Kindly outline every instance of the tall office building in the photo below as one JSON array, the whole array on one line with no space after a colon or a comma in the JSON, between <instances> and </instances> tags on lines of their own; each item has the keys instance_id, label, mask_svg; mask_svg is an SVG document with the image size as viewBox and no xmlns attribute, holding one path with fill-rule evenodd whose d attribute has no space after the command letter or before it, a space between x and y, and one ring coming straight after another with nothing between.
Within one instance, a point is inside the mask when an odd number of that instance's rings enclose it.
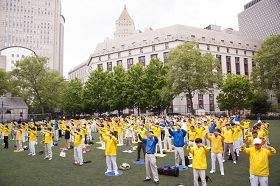
<instances>
[{"instance_id":1,"label":"tall office building","mask_svg":"<svg viewBox=\"0 0 280 186\"><path fill-rule=\"evenodd\" d=\"M39 56L43 56L48 58L48 67L56 70L63 74L63 49L64 27L65 20L61 13L61 1L59 0L0 0L0 55L6 56L6 66L6 71L12 70L15 63L19 58L13 58L17 56L21 58L26 56L26 50L29 50L34 56L34 53ZM24 48L24 54L17 48Z\"/></svg>"},{"instance_id":2,"label":"tall office building","mask_svg":"<svg viewBox=\"0 0 280 186\"><path fill-rule=\"evenodd\" d=\"M259 39L264 39L269 36L273 34L279 34L280 32L280 0L254 0L244 5L244 11L238 14L239 28L240 32L246 37L254 38Z\"/></svg>"},{"instance_id":3,"label":"tall office building","mask_svg":"<svg viewBox=\"0 0 280 186\"><path fill-rule=\"evenodd\" d=\"M124 6L124 9L121 14L117 20L115 24L116 28L114 35L115 38L123 38L131 35L135 33L135 28L133 19L130 16L126 8L126 6Z\"/></svg>"}]
</instances>

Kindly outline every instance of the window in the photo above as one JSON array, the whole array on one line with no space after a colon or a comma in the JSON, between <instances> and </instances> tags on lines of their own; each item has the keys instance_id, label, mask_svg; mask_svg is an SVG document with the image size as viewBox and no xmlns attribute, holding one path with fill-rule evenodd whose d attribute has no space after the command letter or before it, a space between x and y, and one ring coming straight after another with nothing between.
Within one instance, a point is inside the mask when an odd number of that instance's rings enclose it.
<instances>
[{"instance_id":1,"label":"window","mask_svg":"<svg viewBox=\"0 0 280 186\"><path fill-rule=\"evenodd\" d=\"M207 49L209 52L210 49L210 45L207 45Z\"/></svg>"},{"instance_id":2,"label":"window","mask_svg":"<svg viewBox=\"0 0 280 186\"><path fill-rule=\"evenodd\" d=\"M203 98L203 94L198 94L198 103L199 109L203 109L204 107Z\"/></svg>"},{"instance_id":3,"label":"window","mask_svg":"<svg viewBox=\"0 0 280 186\"><path fill-rule=\"evenodd\" d=\"M256 65L256 64L253 60L252 62L252 67L255 67Z\"/></svg>"},{"instance_id":4,"label":"window","mask_svg":"<svg viewBox=\"0 0 280 186\"><path fill-rule=\"evenodd\" d=\"M229 53L229 48L227 48L227 53Z\"/></svg>"},{"instance_id":5,"label":"window","mask_svg":"<svg viewBox=\"0 0 280 186\"><path fill-rule=\"evenodd\" d=\"M231 57L230 56L226 56L226 63L227 69L227 73L231 73Z\"/></svg>"},{"instance_id":6,"label":"window","mask_svg":"<svg viewBox=\"0 0 280 186\"><path fill-rule=\"evenodd\" d=\"M14 54L11 54L12 57L14 57Z\"/></svg>"},{"instance_id":7,"label":"window","mask_svg":"<svg viewBox=\"0 0 280 186\"><path fill-rule=\"evenodd\" d=\"M230 41L230 44L233 44L233 41Z\"/></svg>"},{"instance_id":8,"label":"window","mask_svg":"<svg viewBox=\"0 0 280 186\"><path fill-rule=\"evenodd\" d=\"M245 51L247 50L244 50L244 54L245 56L247 52Z\"/></svg>"},{"instance_id":9,"label":"window","mask_svg":"<svg viewBox=\"0 0 280 186\"><path fill-rule=\"evenodd\" d=\"M255 52L253 50L252 53L253 57L255 54Z\"/></svg>"},{"instance_id":10,"label":"window","mask_svg":"<svg viewBox=\"0 0 280 186\"><path fill-rule=\"evenodd\" d=\"M221 55L216 54L216 58L218 59L219 63L219 70L222 70L222 64Z\"/></svg>"},{"instance_id":11,"label":"window","mask_svg":"<svg viewBox=\"0 0 280 186\"><path fill-rule=\"evenodd\" d=\"M152 48L152 52L156 51L155 50L155 46L153 44Z\"/></svg>"},{"instance_id":12,"label":"window","mask_svg":"<svg viewBox=\"0 0 280 186\"><path fill-rule=\"evenodd\" d=\"M205 37L202 37L202 41L205 41Z\"/></svg>"},{"instance_id":13,"label":"window","mask_svg":"<svg viewBox=\"0 0 280 186\"><path fill-rule=\"evenodd\" d=\"M97 66L99 70L103 70L103 64L98 64Z\"/></svg>"},{"instance_id":14,"label":"window","mask_svg":"<svg viewBox=\"0 0 280 186\"><path fill-rule=\"evenodd\" d=\"M236 54L238 54L238 49L236 49Z\"/></svg>"},{"instance_id":15,"label":"window","mask_svg":"<svg viewBox=\"0 0 280 186\"><path fill-rule=\"evenodd\" d=\"M118 58L122 57L121 56L121 53L119 51L118 53Z\"/></svg>"},{"instance_id":16,"label":"window","mask_svg":"<svg viewBox=\"0 0 280 186\"><path fill-rule=\"evenodd\" d=\"M118 60L117 63L117 65L122 65L122 60Z\"/></svg>"},{"instance_id":17,"label":"window","mask_svg":"<svg viewBox=\"0 0 280 186\"><path fill-rule=\"evenodd\" d=\"M19 57L19 54L15 55L18 57Z\"/></svg>"},{"instance_id":18,"label":"window","mask_svg":"<svg viewBox=\"0 0 280 186\"><path fill-rule=\"evenodd\" d=\"M210 111L215 111L214 104L214 94L209 94L209 107Z\"/></svg>"},{"instance_id":19,"label":"window","mask_svg":"<svg viewBox=\"0 0 280 186\"><path fill-rule=\"evenodd\" d=\"M163 55L164 63L167 63L168 61L168 52L164 52Z\"/></svg>"},{"instance_id":20,"label":"window","mask_svg":"<svg viewBox=\"0 0 280 186\"><path fill-rule=\"evenodd\" d=\"M217 51L220 52L220 48L221 47L217 46Z\"/></svg>"},{"instance_id":21,"label":"window","mask_svg":"<svg viewBox=\"0 0 280 186\"><path fill-rule=\"evenodd\" d=\"M224 40L221 40L222 43L224 43Z\"/></svg>"},{"instance_id":22,"label":"window","mask_svg":"<svg viewBox=\"0 0 280 186\"><path fill-rule=\"evenodd\" d=\"M145 56L142 56L138 57L138 59L139 63L143 65L144 67L145 65Z\"/></svg>"},{"instance_id":23,"label":"window","mask_svg":"<svg viewBox=\"0 0 280 186\"><path fill-rule=\"evenodd\" d=\"M167 43L165 43L165 48L166 50L169 49L169 44Z\"/></svg>"},{"instance_id":24,"label":"window","mask_svg":"<svg viewBox=\"0 0 280 186\"><path fill-rule=\"evenodd\" d=\"M152 54L151 57L151 59L157 59L158 58L158 54Z\"/></svg>"},{"instance_id":25,"label":"window","mask_svg":"<svg viewBox=\"0 0 280 186\"><path fill-rule=\"evenodd\" d=\"M112 71L112 62L107 62L107 71Z\"/></svg>"},{"instance_id":26,"label":"window","mask_svg":"<svg viewBox=\"0 0 280 186\"><path fill-rule=\"evenodd\" d=\"M237 75L240 75L240 64L239 57L235 57L235 60L236 72Z\"/></svg>"},{"instance_id":27,"label":"window","mask_svg":"<svg viewBox=\"0 0 280 186\"><path fill-rule=\"evenodd\" d=\"M195 39L195 35L191 35L191 38L194 39Z\"/></svg>"},{"instance_id":28,"label":"window","mask_svg":"<svg viewBox=\"0 0 280 186\"><path fill-rule=\"evenodd\" d=\"M108 54L108 58L110 61L111 57L110 54Z\"/></svg>"},{"instance_id":29,"label":"window","mask_svg":"<svg viewBox=\"0 0 280 186\"><path fill-rule=\"evenodd\" d=\"M143 48L140 48L140 52L142 55L143 52Z\"/></svg>"},{"instance_id":30,"label":"window","mask_svg":"<svg viewBox=\"0 0 280 186\"><path fill-rule=\"evenodd\" d=\"M99 61L101 61L101 56L99 56Z\"/></svg>"},{"instance_id":31,"label":"window","mask_svg":"<svg viewBox=\"0 0 280 186\"><path fill-rule=\"evenodd\" d=\"M131 56L131 50L128 51L129 56Z\"/></svg>"},{"instance_id":32,"label":"window","mask_svg":"<svg viewBox=\"0 0 280 186\"><path fill-rule=\"evenodd\" d=\"M127 58L127 68L129 69L133 64L133 58L129 58L128 60Z\"/></svg>"},{"instance_id":33,"label":"window","mask_svg":"<svg viewBox=\"0 0 280 186\"><path fill-rule=\"evenodd\" d=\"M249 76L247 75L249 75L248 68L248 58L244 58L244 69L245 75Z\"/></svg>"}]
</instances>

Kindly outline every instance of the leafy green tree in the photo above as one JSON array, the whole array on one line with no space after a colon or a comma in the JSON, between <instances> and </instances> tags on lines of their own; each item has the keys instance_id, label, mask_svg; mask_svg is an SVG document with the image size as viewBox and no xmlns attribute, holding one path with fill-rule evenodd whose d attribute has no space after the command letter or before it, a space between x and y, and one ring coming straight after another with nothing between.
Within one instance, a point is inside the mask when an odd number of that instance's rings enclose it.
<instances>
[{"instance_id":1,"label":"leafy green tree","mask_svg":"<svg viewBox=\"0 0 280 186\"><path fill-rule=\"evenodd\" d=\"M123 109L124 110L127 106L127 101L126 103L127 95L127 85L127 77L125 69L120 65L118 65L114 67L114 71L112 73L112 82L111 80L112 85L110 88L112 91L112 93L109 98L110 98L109 102L112 109L113 110L118 110L118 114L120 115Z\"/></svg>"},{"instance_id":2,"label":"leafy green tree","mask_svg":"<svg viewBox=\"0 0 280 186\"><path fill-rule=\"evenodd\" d=\"M111 89L112 81L112 75L107 71L103 72L103 70L102 69L98 69L96 70L91 72L87 81L85 84L83 96L84 97L85 107L88 112L96 112L100 115L104 112L109 111L111 110L110 103L110 96L112 96L112 87Z\"/></svg>"},{"instance_id":3,"label":"leafy green tree","mask_svg":"<svg viewBox=\"0 0 280 186\"><path fill-rule=\"evenodd\" d=\"M256 86L266 90L269 89L275 90L274 91L278 99L280 99L280 45L280 34L278 34L267 38L262 45L260 50L258 50L256 54L253 58L253 61L256 62L256 66L253 69L253 78L252 78Z\"/></svg>"},{"instance_id":4,"label":"leafy green tree","mask_svg":"<svg viewBox=\"0 0 280 186\"><path fill-rule=\"evenodd\" d=\"M238 76L233 75L229 74L223 84L221 88L221 92L217 98L218 103L221 110L226 110L234 112L237 112L244 109L249 109L250 107L251 100L253 95L252 86L248 78L247 77L238 75Z\"/></svg>"},{"instance_id":5,"label":"leafy green tree","mask_svg":"<svg viewBox=\"0 0 280 186\"><path fill-rule=\"evenodd\" d=\"M265 114L271 110L271 103L268 101L269 97L268 99L268 94L265 92L256 91L253 96L251 102L251 112L255 114Z\"/></svg>"},{"instance_id":6,"label":"leafy green tree","mask_svg":"<svg viewBox=\"0 0 280 186\"><path fill-rule=\"evenodd\" d=\"M8 73L1 69L0 70L0 96L1 96L8 92L10 87L9 82L10 77Z\"/></svg>"},{"instance_id":7,"label":"leafy green tree","mask_svg":"<svg viewBox=\"0 0 280 186\"><path fill-rule=\"evenodd\" d=\"M144 72L144 78L143 76L144 86L144 96L147 101L149 110L154 111L159 113L164 110L167 106L169 106L172 100L170 96L164 95L166 96L161 96L163 91L163 89L167 84L166 78L165 78L167 71L167 67L158 59L152 59L147 67Z\"/></svg>"},{"instance_id":8,"label":"leafy green tree","mask_svg":"<svg viewBox=\"0 0 280 186\"><path fill-rule=\"evenodd\" d=\"M75 78L66 84L63 95L63 108L65 112L71 113L75 116L76 113L81 113L83 110L83 85L80 79Z\"/></svg>"},{"instance_id":9,"label":"leafy green tree","mask_svg":"<svg viewBox=\"0 0 280 186\"><path fill-rule=\"evenodd\" d=\"M142 64L136 63L138 64L133 65L127 72L127 89L126 93L127 99L127 106L130 108L137 108L138 110L138 115L140 114L140 110L145 110L147 107L147 101L145 96L145 92L144 81L143 82L144 76L144 69Z\"/></svg>"},{"instance_id":10,"label":"leafy green tree","mask_svg":"<svg viewBox=\"0 0 280 186\"><path fill-rule=\"evenodd\" d=\"M178 94L184 93L191 102L191 112L194 114L193 104L192 99L195 93L204 93L210 91L214 88L215 84L220 84L222 75L219 70L218 61L212 54L208 53L202 54L195 44L191 42L187 42L183 44L178 46L174 49L169 52L169 61L168 65L169 67L167 75L167 87L174 92L175 95L180 95Z\"/></svg>"},{"instance_id":11,"label":"leafy green tree","mask_svg":"<svg viewBox=\"0 0 280 186\"><path fill-rule=\"evenodd\" d=\"M17 63L15 68L12 72L15 81L17 81L17 85L20 89L20 93L30 107L31 111L36 112L40 112L44 113L46 111L50 112L54 112L54 109L59 107L61 102L61 95L64 85L64 79L57 71L53 71L46 67L47 59L42 57L27 57Z\"/></svg>"}]
</instances>

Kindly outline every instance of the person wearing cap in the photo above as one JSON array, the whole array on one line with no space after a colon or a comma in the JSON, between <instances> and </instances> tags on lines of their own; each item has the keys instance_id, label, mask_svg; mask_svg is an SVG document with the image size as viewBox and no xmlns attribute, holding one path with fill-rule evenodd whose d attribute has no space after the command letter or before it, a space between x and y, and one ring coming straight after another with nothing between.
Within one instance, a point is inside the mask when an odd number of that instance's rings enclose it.
<instances>
[{"instance_id":1,"label":"person wearing cap","mask_svg":"<svg viewBox=\"0 0 280 186\"><path fill-rule=\"evenodd\" d=\"M175 166L179 167L177 166L179 166L180 157L182 161L182 166L185 167L184 149L184 139L187 133L183 128L182 130L180 124L177 124L176 127L176 131L174 131L169 128L169 133L173 138L173 143L175 147Z\"/></svg>"},{"instance_id":2,"label":"person wearing cap","mask_svg":"<svg viewBox=\"0 0 280 186\"><path fill-rule=\"evenodd\" d=\"M235 154L233 150L233 141L234 143L233 134L234 132L231 127L230 124L226 124L226 128L223 129L222 132L225 139L224 140L224 147L223 162L225 162L226 156L229 149L231 154L233 161L233 163L236 164L236 158Z\"/></svg>"},{"instance_id":3,"label":"person wearing cap","mask_svg":"<svg viewBox=\"0 0 280 186\"><path fill-rule=\"evenodd\" d=\"M215 173L216 169L215 170L216 162L216 158L218 159L221 175L224 176L224 170L222 154L223 152L223 144L224 136L221 135L221 133L220 129L215 129L214 131L214 135L209 135L209 133L206 133L206 137L211 143L211 163L212 167L210 173Z\"/></svg>"},{"instance_id":4,"label":"person wearing cap","mask_svg":"<svg viewBox=\"0 0 280 186\"><path fill-rule=\"evenodd\" d=\"M268 186L269 166L269 157L275 155L276 151L273 147L269 146L267 148L263 148L262 145L262 140L259 138L255 138L253 142L254 146L250 148L246 148L246 144L241 145L241 150L250 157L250 180L251 186Z\"/></svg>"},{"instance_id":5,"label":"person wearing cap","mask_svg":"<svg viewBox=\"0 0 280 186\"><path fill-rule=\"evenodd\" d=\"M156 151L156 144L158 143L158 139L151 130L147 134L147 138L142 138L140 134L138 136L141 141L146 144L146 148L145 163L146 173L146 177L144 181L150 181L152 177L157 185L159 184L159 179L158 172L156 164L156 159L155 155Z\"/></svg>"},{"instance_id":6,"label":"person wearing cap","mask_svg":"<svg viewBox=\"0 0 280 186\"><path fill-rule=\"evenodd\" d=\"M194 186L199 186L198 180L199 176L201 178L202 186L206 186L207 185L205 175L205 171L207 168L206 154L209 152L209 148L208 147L203 145L202 140L201 138L196 138L195 140L196 146L194 147L189 145L187 148L187 150L193 154L192 166L193 170Z\"/></svg>"}]
</instances>

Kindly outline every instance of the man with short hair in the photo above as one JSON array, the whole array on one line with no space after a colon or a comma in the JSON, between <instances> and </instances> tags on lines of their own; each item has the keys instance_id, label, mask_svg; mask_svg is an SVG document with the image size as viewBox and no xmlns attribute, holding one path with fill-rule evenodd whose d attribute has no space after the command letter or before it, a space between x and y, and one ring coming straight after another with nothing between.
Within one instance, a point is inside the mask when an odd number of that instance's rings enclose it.
<instances>
[{"instance_id":1,"label":"man with short hair","mask_svg":"<svg viewBox=\"0 0 280 186\"><path fill-rule=\"evenodd\" d=\"M146 175L146 179L143 181L150 181L152 176L157 186L159 183L159 179L158 172L156 164L156 159L155 155L156 151L156 144L158 143L158 139L151 130L147 134L147 138L142 138L140 134L138 136L141 141L146 144L146 152L145 159Z\"/></svg>"},{"instance_id":2,"label":"man with short hair","mask_svg":"<svg viewBox=\"0 0 280 186\"><path fill-rule=\"evenodd\" d=\"M268 186L269 166L269 157L274 155L276 154L276 150L272 147L263 148L262 145L262 140L259 138L255 138L253 141L254 147L248 148L246 148L246 144L241 145L241 150L250 157L250 178L251 186Z\"/></svg>"}]
</instances>

